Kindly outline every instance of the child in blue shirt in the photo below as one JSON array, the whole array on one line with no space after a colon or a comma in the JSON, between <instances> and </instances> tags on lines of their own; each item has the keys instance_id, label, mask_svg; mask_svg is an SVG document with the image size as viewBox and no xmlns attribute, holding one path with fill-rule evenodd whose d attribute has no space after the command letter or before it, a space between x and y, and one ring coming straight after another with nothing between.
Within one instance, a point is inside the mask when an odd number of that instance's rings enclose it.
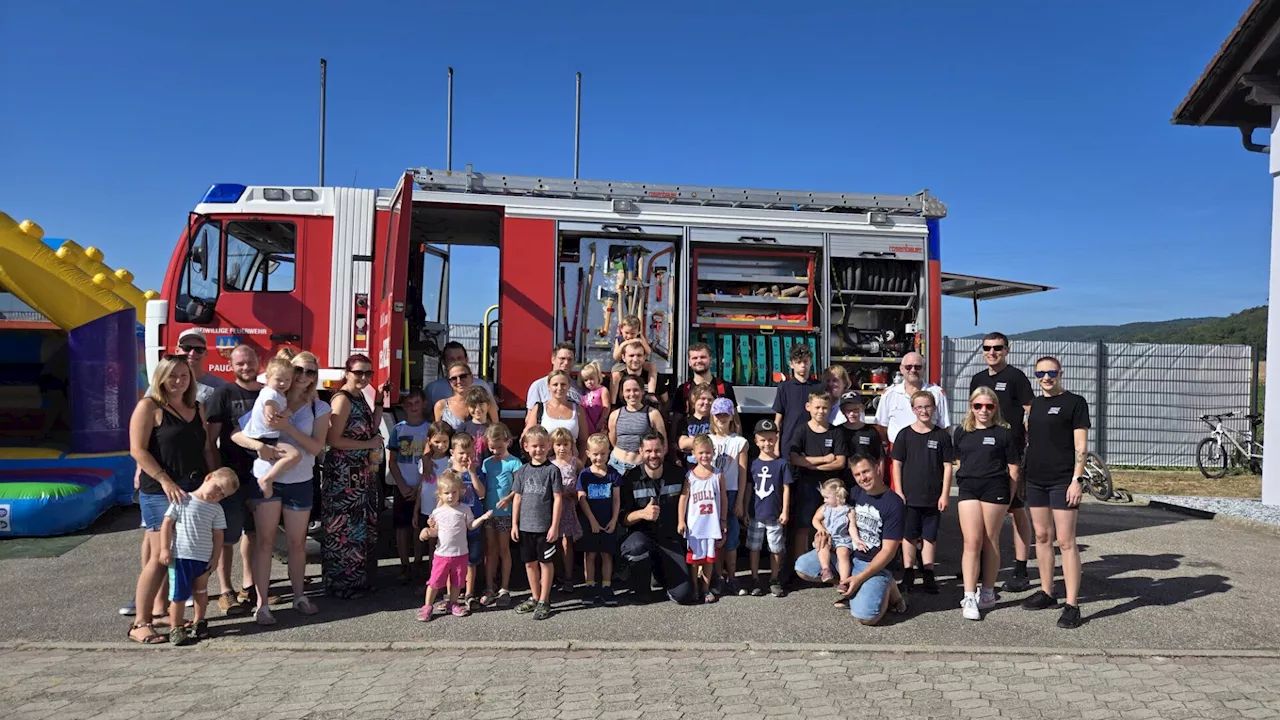
<instances>
[{"instance_id":1,"label":"child in blue shirt","mask_svg":"<svg viewBox=\"0 0 1280 720\"><path fill-rule=\"evenodd\" d=\"M615 468L608 465L611 449L607 434L597 433L587 438L587 454L590 464L579 473L577 494L583 533L578 545L584 554L584 575L588 602L593 594L596 603L612 606L617 604L611 585L613 570L613 555L617 550L616 531L619 520L621 477ZM600 558L600 587L595 586L596 556Z\"/></svg>"},{"instance_id":2,"label":"child in blue shirt","mask_svg":"<svg viewBox=\"0 0 1280 720\"><path fill-rule=\"evenodd\" d=\"M509 585L512 563L509 538L512 526L513 474L524 464L508 451L513 438L507 426L501 423L492 423L485 431L488 449L492 454L482 462L481 476L485 489L485 507L494 514L484 528L486 559L486 591L479 601L482 606L508 607L511 602ZM501 571L499 585L499 567Z\"/></svg>"}]
</instances>

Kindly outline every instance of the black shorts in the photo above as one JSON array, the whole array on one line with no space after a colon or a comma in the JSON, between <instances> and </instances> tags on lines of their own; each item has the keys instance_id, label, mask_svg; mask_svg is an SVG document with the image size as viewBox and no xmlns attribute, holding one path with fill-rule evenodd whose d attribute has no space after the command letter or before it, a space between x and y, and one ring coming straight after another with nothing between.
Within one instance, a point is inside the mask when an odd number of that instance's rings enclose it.
<instances>
[{"instance_id":1,"label":"black shorts","mask_svg":"<svg viewBox=\"0 0 1280 720\"><path fill-rule=\"evenodd\" d=\"M958 501L975 500L992 504L1007 505L1011 502L1010 491L1010 480L1007 476L992 478L964 478L959 484Z\"/></svg>"},{"instance_id":2,"label":"black shorts","mask_svg":"<svg viewBox=\"0 0 1280 720\"><path fill-rule=\"evenodd\" d=\"M415 501L411 499L406 500L397 488L392 489L393 499L392 513L393 523L393 527L397 529L406 529L412 526Z\"/></svg>"},{"instance_id":3,"label":"black shorts","mask_svg":"<svg viewBox=\"0 0 1280 720\"><path fill-rule=\"evenodd\" d=\"M1056 510L1075 510L1079 507L1072 507L1067 504L1066 493L1071 483L1070 478L1065 482L1060 482L1052 484L1026 483L1027 505L1033 508L1047 507Z\"/></svg>"},{"instance_id":4,"label":"black shorts","mask_svg":"<svg viewBox=\"0 0 1280 720\"><path fill-rule=\"evenodd\" d=\"M558 543L549 543L546 539L546 532L533 532L519 531L519 545L522 562L527 564L537 562L544 564L551 564L556 560L558 549Z\"/></svg>"},{"instance_id":5,"label":"black shorts","mask_svg":"<svg viewBox=\"0 0 1280 720\"><path fill-rule=\"evenodd\" d=\"M819 484L811 481L806 480L794 483L792 487L790 508L791 514L789 527L793 529L799 527L812 528L812 518L824 502Z\"/></svg>"},{"instance_id":6,"label":"black shorts","mask_svg":"<svg viewBox=\"0 0 1280 720\"><path fill-rule=\"evenodd\" d=\"M911 540L922 539L932 542L936 541L939 527L941 514L936 506L909 506L905 507L905 514L903 530L903 538Z\"/></svg>"},{"instance_id":7,"label":"black shorts","mask_svg":"<svg viewBox=\"0 0 1280 720\"><path fill-rule=\"evenodd\" d=\"M1023 508L1026 504L1026 499L1027 491L1025 482L1019 482L1015 491L1012 496L1009 507L1009 512Z\"/></svg>"},{"instance_id":8,"label":"black shorts","mask_svg":"<svg viewBox=\"0 0 1280 720\"><path fill-rule=\"evenodd\" d=\"M617 554L617 540L616 533L608 533L604 532L596 533L590 532L590 524L583 518L583 535L574 544L575 551L586 553Z\"/></svg>"},{"instance_id":9,"label":"black shorts","mask_svg":"<svg viewBox=\"0 0 1280 720\"><path fill-rule=\"evenodd\" d=\"M244 495L239 489L234 494L219 501L224 513L226 525L223 542L224 546L231 546L240 540L246 528L246 517L251 518L252 514L246 506L246 500Z\"/></svg>"}]
</instances>

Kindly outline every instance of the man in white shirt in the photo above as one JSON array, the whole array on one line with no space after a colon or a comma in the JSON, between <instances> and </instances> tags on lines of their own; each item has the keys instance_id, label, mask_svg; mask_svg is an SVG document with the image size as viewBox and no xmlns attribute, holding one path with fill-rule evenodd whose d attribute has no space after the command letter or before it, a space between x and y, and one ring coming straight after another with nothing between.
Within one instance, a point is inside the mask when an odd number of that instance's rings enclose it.
<instances>
[{"instance_id":1,"label":"man in white shirt","mask_svg":"<svg viewBox=\"0 0 1280 720\"><path fill-rule=\"evenodd\" d=\"M547 374L557 370L562 370L572 374L576 349L572 343L565 342L557 344L553 349L552 360L552 367ZM530 386L526 395L526 409L532 409L538 403L546 403L550 398L547 377L543 376L534 381ZM578 404L581 400L581 391L576 381L569 387L569 399Z\"/></svg>"},{"instance_id":2,"label":"man in white shirt","mask_svg":"<svg viewBox=\"0 0 1280 720\"><path fill-rule=\"evenodd\" d=\"M923 390L930 392L934 396L936 407L933 423L944 430L951 426L948 400L941 386L925 381L923 376L924 362L923 356L915 352L910 352L901 359L903 383L889 387L880 398L874 423L884 428L890 446L900 430L915 421L911 405L911 396L916 392Z\"/></svg>"},{"instance_id":3,"label":"man in white shirt","mask_svg":"<svg viewBox=\"0 0 1280 720\"><path fill-rule=\"evenodd\" d=\"M454 392L445 375L427 384L425 391L427 399L425 406L429 414L439 400L452 396ZM462 344L456 341L450 341L442 348L443 366L446 371L453 364L459 362L469 362L467 350ZM490 383L479 377L474 377L472 386L479 386L484 388L493 396L493 390Z\"/></svg>"}]
</instances>

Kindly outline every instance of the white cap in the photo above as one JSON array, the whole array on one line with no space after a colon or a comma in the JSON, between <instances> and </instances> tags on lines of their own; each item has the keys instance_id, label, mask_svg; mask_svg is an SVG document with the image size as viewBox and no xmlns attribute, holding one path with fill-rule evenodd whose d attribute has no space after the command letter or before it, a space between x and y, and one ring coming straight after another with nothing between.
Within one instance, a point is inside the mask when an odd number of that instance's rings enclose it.
<instances>
[{"instance_id":1,"label":"white cap","mask_svg":"<svg viewBox=\"0 0 1280 720\"><path fill-rule=\"evenodd\" d=\"M188 328L181 333L178 338L178 344L180 345L184 340L189 338L198 339L200 343L207 347L207 339L202 330L195 328Z\"/></svg>"}]
</instances>

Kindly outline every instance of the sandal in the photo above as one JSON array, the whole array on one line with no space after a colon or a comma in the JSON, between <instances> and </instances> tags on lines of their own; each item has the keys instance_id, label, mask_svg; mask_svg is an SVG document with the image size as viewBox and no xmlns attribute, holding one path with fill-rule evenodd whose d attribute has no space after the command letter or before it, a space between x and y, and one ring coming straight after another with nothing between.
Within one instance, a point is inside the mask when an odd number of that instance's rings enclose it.
<instances>
[{"instance_id":1,"label":"sandal","mask_svg":"<svg viewBox=\"0 0 1280 720\"><path fill-rule=\"evenodd\" d=\"M132 624L127 633L127 637L131 640L140 644L162 644L168 641L167 638L156 631L152 623L145 623L143 624ZM149 632L141 638L137 637L133 632L139 629L145 629Z\"/></svg>"}]
</instances>

